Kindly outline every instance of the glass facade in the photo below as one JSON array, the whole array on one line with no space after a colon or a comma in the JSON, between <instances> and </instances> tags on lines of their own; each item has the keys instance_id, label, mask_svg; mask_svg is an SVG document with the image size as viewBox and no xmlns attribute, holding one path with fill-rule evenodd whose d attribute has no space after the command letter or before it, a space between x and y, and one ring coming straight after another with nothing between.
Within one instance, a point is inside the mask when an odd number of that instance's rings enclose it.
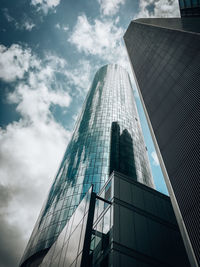
<instances>
[{"instance_id":1,"label":"glass facade","mask_svg":"<svg viewBox=\"0 0 200 267\"><path fill-rule=\"evenodd\" d=\"M24 254L22 261L26 267L26 259L35 254L50 247L57 237L92 184L94 185L94 191L98 193L107 180L110 173L115 169L130 176L134 179L151 187L154 187L146 149L142 133L132 89L128 73L120 66L114 64L102 67L96 74L83 107L82 112L77 122L74 132L46 201L34 229Z\"/></svg>"},{"instance_id":2,"label":"glass facade","mask_svg":"<svg viewBox=\"0 0 200 267\"><path fill-rule=\"evenodd\" d=\"M190 267L187 257L170 201L168 197L142 184L135 181L128 176L123 175L117 172L112 172L111 176L98 195L93 192L91 188L81 202L59 236L57 240L52 246L42 262L41 267L49 266L64 267L62 266L73 267L114 267L133 267L131 266L144 267L167 266L175 267L179 266L184 267Z\"/></svg>"},{"instance_id":3,"label":"glass facade","mask_svg":"<svg viewBox=\"0 0 200 267\"><path fill-rule=\"evenodd\" d=\"M92 192L92 186L84 197L79 205L69 220L56 241L52 246L48 253L42 262L40 266L42 267L53 266L69 266L67 267L73 266L80 267L86 253L84 252L87 251L86 242L85 236L90 234L92 225L88 229L88 216L90 216L89 220L93 221L94 208L95 202L95 196L97 195Z\"/></svg>"}]
</instances>

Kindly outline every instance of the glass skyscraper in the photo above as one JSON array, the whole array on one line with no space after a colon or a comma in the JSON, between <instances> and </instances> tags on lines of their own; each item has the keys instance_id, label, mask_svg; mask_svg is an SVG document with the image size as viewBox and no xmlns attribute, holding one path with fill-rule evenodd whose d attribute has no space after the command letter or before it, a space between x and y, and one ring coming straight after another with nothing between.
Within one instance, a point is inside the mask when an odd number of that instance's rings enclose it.
<instances>
[{"instance_id":1,"label":"glass skyscraper","mask_svg":"<svg viewBox=\"0 0 200 267\"><path fill-rule=\"evenodd\" d=\"M149 162L140 124L129 76L126 70L116 64L103 66L96 74L83 107L82 112L76 124L75 129L53 184L37 221L21 262L21 266L30 266L29 262L40 262L58 236L76 208L92 184L94 187L94 191L98 193L107 180L112 171L115 170L131 177L136 181L140 182L150 187L154 188Z\"/></svg>"}]
</instances>

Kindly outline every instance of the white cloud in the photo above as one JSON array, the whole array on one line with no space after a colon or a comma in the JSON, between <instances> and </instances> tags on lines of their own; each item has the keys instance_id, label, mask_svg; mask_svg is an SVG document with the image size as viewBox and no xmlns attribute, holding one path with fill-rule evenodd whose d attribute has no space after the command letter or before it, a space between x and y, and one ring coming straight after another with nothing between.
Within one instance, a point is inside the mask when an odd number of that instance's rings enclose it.
<instances>
[{"instance_id":1,"label":"white cloud","mask_svg":"<svg viewBox=\"0 0 200 267\"><path fill-rule=\"evenodd\" d=\"M83 52L87 55L91 55L96 56L99 60L103 60L107 63L117 63L125 67L129 65L128 61L127 56L123 42L123 35L125 30L123 28L116 26L117 21L113 20L106 19L100 20L96 19L91 22L88 19L85 14L77 17L77 22L70 37L68 41L75 45L79 52Z\"/></svg>"},{"instance_id":2,"label":"white cloud","mask_svg":"<svg viewBox=\"0 0 200 267\"><path fill-rule=\"evenodd\" d=\"M125 0L98 0L98 1L100 5L100 10L103 15L107 15L107 16L116 14L119 10L121 4L122 6L125 2Z\"/></svg>"},{"instance_id":3,"label":"white cloud","mask_svg":"<svg viewBox=\"0 0 200 267\"><path fill-rule=\"evenodd\" d=\"M9 13L7 8L4 8L3 11L3 13L8 22L12 22L16 20L9 14Z\"/></svg>"},{"instance_id":4,"label":"white cloud","mask_svg":"<svg viewBox=\"0 0 200 267\"><path fill-rule=\"evenodd\" d=\"M0 74L0 78L7 82L13 81L17 78L22 78L27 71L30 65L34 64L35 58L31 56L31 52L29 49L23 50L19 45L15 44L14 44L9 48L5 47L4 45L0 45L0 70L1 68Z\"/></svg>"},{"instance_id":5,"label":"white cloud","mask_svg":"<svg viewBox=\"0 0 200 267\"><path fill-rule=\"evenodd\" d=\"M40 11L40 10L44 12L44 14L46 14L50 11L48 10L55 10L56 7L60 4L60 0L31 0L31 4L34 6L36 6L38 11Z\"/></svg>"},{"instance_id":6,"label":"white cloud","mask_svg":"<svg viewBox=\"0 0 200 267\"><path fill-rule=\"evenodd\" d=\"M139 5L139 12L135 17L135 18L139 18L158 17L180 17L178 2L177 0L140 0Z\"/></svg>"},{"instance_id":7,"label":"white cloud","mask_svg":"<svg viewBox=\"0 0 200 267\"><path fill-rule=\"evenodd\" d=\"M74 30L70 38L69 39L70 42L76 45L79 51L83 51L87 54L98 55L103 55L107 52L108 48L110 50L114 49L117 45L121 37L123 32L122 28L118 28L114 25L112 21L109 21L103 22L99 20L94 20L94 24L90 23L87 18L86 15L82 14L84 15L78 17Z\"/></svg>"},{"instance_id":8,"label":"white cloud","mask_svg":"<svg viewBox=\"0 0 200 267\"><path fill-rule=\"evenodd\" d=\"M17 246L17 254L14 260L18 261L22 254L38 215L41 205L44 201L56 170L60 161L69 138L69 133L61 127L61 126L51 119L48 123L44 122L42 117L40 123L35 121L30 124L24 117L20 122L11 124L4 130L0 130L0 165L1 187L3 187L5 192L12 194L7 205L3 207L6 208L6 213L0 210L0 218L3 218L7 226L9 225L12 230L20 233L19 234L20 238L12 236L12 238ZM7 253L4 257L11 255L16 254L16 247L11 251L7 249ZM1 233L5 233L5 228L2 229L2 225L0 225ZM17 262L13 262L10 266L17 266ZM6 245L1 240L1 248ZM9 232L7 232L8 238L9 236Z\"/></svg>"},{"instance_id":9,"label":"white cloud","mask_svg":"<svg viewBox=\"0 0 200 267\"><path fill-rule=\"evenodd\" d=\"M60 30L60 29L64 31L68 31L69 29L69 27L65 25L63 25L61 26L58 22L55 26L55 28L56 28Z\"/></svg>"},{"instance_id":10,"label":"white cloud","mask_svg":"<svg viewBox=\"0 0 200 267\"><path fill-rule=\"evenodd\" d=\"M8 100L12 103L17 103L18 105L16 109L22 115L29 120L37 123L41 120L47 123L50 115L51 115L49 111L50 105L53 104L58 105L62 107L68 107L70 103L71 99L67 93L61 90L57 91L52 91L48 89L44 82L36 82L38 88L31 88L27 85L21 84L17 87L15 91L8 96Z\"/></svg>"},{"instance_id":11,"label":"white cloud","mask_svg":"<svg viewBox=\"0 0 200 267\"><path fill-rule=\"evenodd\" d=\"M68 31L69 29L69 27L67 26L63 26L63 28L61 28L65 31Z\"/></svg>"},{"instance_id":12,"label":"white cloud","mask_svg":"<svg viewBox=\"0 0 200 267\"><path fill-rule=\"evenodd\" d=\"M30 31L36 26L33 22L29 21L25 21L23 25L23 28L29 31Z\"/></svg>"},{"instance_id":13,"label":"white cloud","mask_svg":"<svg viewBox=\"0 0 200 267\"><path fill-rule=\"evenodd\" d=\"M58 22L55 26L55 28L60 29L61 27L59 23Z\"/></svg>"},{"instance_id":14,"label":"white cloud","mask_svg":"<svg viewBox=\"0 0 200 267\"><path fill-rule=\"evenodd\" d=\"M155 151L154 150L151 154L151 155L153 159L153 165L158 166L160 165L159 162L157 155Z\"/></svg>"},{"instance_id":15,"label":"white cloud","mask_svg":"<svg viewBox=\"0 0 200 267\"><path fill-rule=\"evenodd\" d=\"M81 94L86 92L91 82L92 76L91 78L92 67L90 64L90 62L86 60L80 60L77 65L78 65L78 67L71 69L66 69L64 72L64 73L68 79L69 86L70 85L75 85L77 90L78 90Z\"/></svg>"},{"instance_id":16,"label":"white cloud","mask_svg":"<svg viewBox=\"0 0 200 267\"><path fill-rule=\"evenodd\" d=\"M8 94L8 102L16 104L16 108L22 117L19 121L8 124L4 129L0 128L0 191L6 196L2 197L0 208L0 232L5 234L1 237L0 246L0 255L2 266L16 266L19 259L22 256L23 250L41 208L41 204L44 200L65 149L71 133L63 128L54 118L50 110L52 104L67 108L71 102L71 98L68 93L56 80L55 72L63 71L67 63L54 55L47 54L44 60L38 59L29 48L24 48L18 45L13 45L9 48L1 47L1 62L6 64L0 78L8 82L10 81L15 82L15 87L13 92ZM6 243L11 250L5 249ZM12 240L11 244L7 244L8 240ZM12 69L12 74L8 72ZM15 232L15 235L9 236Z\"/></svg>"},{"instance_id":17,"label":"white cloud","mask_svg":"<svg viewBox=\"0 0 200 267\"><path fill-rule=\"evenodd\" d=\"M19 30L26 30L30 31L36 26L32 21L30 18L26 17L22 19L21 18L21 22L17 22L9 13L8 9L6 7L4 10L3 8L3 13L9 23L13 23L16 29Z\"/></svg>"}]
</instances>

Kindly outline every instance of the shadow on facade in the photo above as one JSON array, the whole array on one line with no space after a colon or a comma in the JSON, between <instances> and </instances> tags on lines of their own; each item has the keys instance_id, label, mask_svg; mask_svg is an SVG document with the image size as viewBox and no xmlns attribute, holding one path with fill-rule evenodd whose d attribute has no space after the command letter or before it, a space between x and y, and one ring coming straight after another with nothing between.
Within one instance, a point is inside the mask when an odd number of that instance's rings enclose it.
<instances>
[{"instance_id":1,"label":"shadow on facade","mask_svg":"<svg viewBox=\"0 0 200 267\"><path fill-rule=\"evenodd\" d=\"M133 140L130 134L127 129L124 129L120 135L120 127L118 122L112 122L111 133L111 139L110 160L110 174L114 171L116 171L131 177L133 177L133 179L137 180L136 175L135 161L134 157Z\"/></svg>"}]
</instances>

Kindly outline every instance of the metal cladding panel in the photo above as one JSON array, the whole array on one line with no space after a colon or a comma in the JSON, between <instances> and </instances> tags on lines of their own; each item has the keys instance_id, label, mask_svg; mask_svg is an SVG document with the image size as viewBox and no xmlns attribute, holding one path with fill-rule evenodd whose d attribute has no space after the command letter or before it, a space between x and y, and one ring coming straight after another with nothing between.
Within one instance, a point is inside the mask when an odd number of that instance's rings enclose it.
<instances>
[{"instance_id":1,"label":"metal cladding panel","mask_svg":"<svg viewBox=\"0 0 200 267\"><path fill-rule=\"evenodd\" d=\"M114 266L128 267L137 266L139 267L144 266L149 267L154 266L174 266L189 267L190 265L188 259L173 210L170 199L169 197L162 194L155 190L133 180L129 177L117 172L113 172L111 176L112 181L111 185L113 194L111 198L112 206L111 205L113 219L112 220L110 236L110 248L116 252L114 256L109 255L111 261L109 266ZM120 265L116 265L116 259L117 257ZM97 267L102 265L93 265ZM100 220L98 224L102 224ZM104 253L98 253L101 255Z\"/></svg>"},{"instance_id":2,"label":"metal cladding panel","mask_svg":"<svg viewBox=\"0 0 200 267\"><path fill-rule=\"evenodd\" d=\"M136 20L131 23L124 37L129 56L152 128L174 192L181 213L194 251L198 262L200 265L200 225L199 221L200 215L200 183L199 179L200 175L200 112L200 34L184 31L177 26L177 31L174 23L173 29L167 28L167 22L171 19L164 19L160 26L157 19L155 26L152 18L149 25L148 20ZM188 22L192 23L191 18ZM184 24L188 21L184 20Z\"/></svg>"},{"instance_id":3,"label":"metal cladding panel","mask_svg":"<svg viewBox=\"0 0 200 267\"><path fill-rule=\"evenodd\" d=\"M151 187L154 187L147 154L140 124L128 73L121 67L117 65L108 65L101 68L96 74L82 110L82 112L76 124L74 132L46 201L34 229L21 262L24 262L37 253L50 247L57 238L59 234L86 193L92 184L94 185L94 191L98 193L107 180L110 172L110 155L112 126L115 121L119 125L120 155L120 162L125 164L119 168L123 170L125 165L130 169L127 174L134 173L134 179ZM123 153L123 148L121 144L126 144L126 154ZM134 172L130 172L133 168ZM127 157L130 160L126 161Z\"/></svg>"}]
</instances>

